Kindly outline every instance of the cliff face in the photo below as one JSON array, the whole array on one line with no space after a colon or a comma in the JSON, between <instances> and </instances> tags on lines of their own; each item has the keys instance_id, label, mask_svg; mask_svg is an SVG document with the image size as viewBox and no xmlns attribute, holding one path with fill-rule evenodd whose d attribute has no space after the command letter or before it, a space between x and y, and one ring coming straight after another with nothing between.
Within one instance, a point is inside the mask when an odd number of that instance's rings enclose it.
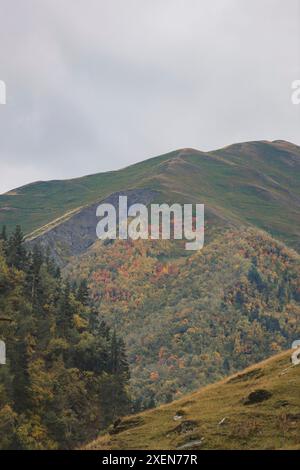
<instances>
[{"instance_id":1,"label":"cliff face","mask_svg":"<svg viewBox=\"0 0 300 470\"><path fill-rule=\"evenodd\" d=\"M128 206L137 203L148 205L154 200L158 193L157 191L145 189L135 189L126 191L113 193L108 197L93 204L80 209L71 215L66 220L59 221L51 227L45 227L45 231L41 230L39 234L27 239L26 244L31 248L35 245L39 245L45 249L59 266L64 266L70 257L80 255L86 251L97 240L96 231L96 227L99 220L96 216L97 207L102 203L110 203L118 210L119 196L127 196L128 200Z\"/></svg>"}]
</instances>

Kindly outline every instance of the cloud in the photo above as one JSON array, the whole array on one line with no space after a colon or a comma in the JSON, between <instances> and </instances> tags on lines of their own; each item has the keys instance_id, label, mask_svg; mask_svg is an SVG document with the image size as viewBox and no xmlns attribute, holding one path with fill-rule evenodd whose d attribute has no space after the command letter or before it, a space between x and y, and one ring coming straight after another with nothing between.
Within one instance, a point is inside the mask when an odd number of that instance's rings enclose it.
<instances>
[{"instance_id":1,"label":"cloud","mask_svg":"<svg viewBox=\"0 0 300 470\"><path fill-rule=\"evenodd\" d=\"M238 141L262 139L286 139L299 144L300 107L291 105L291 82L300 77L300 0L291 0L288 4L280 0L164 0L59 0L2 0L1 25L0 78L7 84L7 106L0 105L0 192L36 179L66 178L120 167L179 147L195 147L205 151Z\"/></svg>"}]
</instances>

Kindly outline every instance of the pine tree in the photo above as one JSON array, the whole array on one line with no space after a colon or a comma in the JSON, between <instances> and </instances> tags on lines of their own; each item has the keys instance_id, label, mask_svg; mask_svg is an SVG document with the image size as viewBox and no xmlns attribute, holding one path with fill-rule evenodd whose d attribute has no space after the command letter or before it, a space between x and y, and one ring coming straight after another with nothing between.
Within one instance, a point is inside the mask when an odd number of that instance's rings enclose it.
<instances>
[{"instance_id":1,"label":"pine tree","mask_svg":"<svg viewBox=\"0 0 300 470\"><path fill-rule=\"evenodd\" d=\"M82 279L78 288L76 297L78 301L82 303L83 305L87 306L89 302L89 292L87 283L86 279Z\"/></svg>"},{"instance_id":2,"label":"pine tree","mask_svg":"<svg viewBox=\"0 0 300 470\"><path fill-rule=\"evenodd\" d=\"M28 369L28 362L29 362L27 350L26 342L25 338L21 336L16 340L14 353L12 357L11 366L13 376L12 383L13 398L14 404L14 409L19 413L26 411L30 407L31 403L30 396L30 379Z\"/></svg>"},{"instance_id":3,"label":"pine tree","mask_svg":"<svg viewBox=\"0 0 300 470\"><path fill-rule=\"evenodd\" d=\"M4 225L0 234L0 242L2 242L2 246L3 252L5 256L6 257L7 257L8 245L7 237L6 226Z\"/></svg>"},{"instance_id":4,"label":"pine tree","mask_svg":"<svg viewBox=\"0 0 300 470\"><path fill-rule=\"evenodd\" d=\"M114 329L111 340L111 353L110 362L111 372L114 376L113 386L111 391L112 395L112 415L113 419L129 411L129 401L128 396L125 390L127 384L129 380L129 368L125 351L125 345L124 341L118 338Z\"/></svg>"},{"instance_id":5,"label":"pine tree","mask_svg":"<svg viewBox=\"0 0 300 470\"><path fill-rule=\"evenodd\" d=\"M15 231L9 239L8 244L8 265L15 267L20 270L26 269L26 251L24 247L24 237L20 226L17 224Z\"/></svg>"},{"instance_id":6,"label":"pine tree","mask_svg":"<svg viewBox=\"0 0 300 470\"><path fill-rule=\"evenodd\" d=\"M73 325L73 318L74 312L71 303L70 299L71 295L71 289L68 280L63 287L60 296L59 308L57 324L58 331L60 336L67 338Z\"/></svg>"},{"instance_id":7,"label":"pine tree","mask_svg":"<svg viewBox=\"0 0 300 470\"><path fill-rule=\"evenodd\" d=\"M27 276L27 284L30 297L31 296L32 301L35 306L38 302L38 291L40 280L40 272L42 265L44 261L43 255L40 248L36 244L30 257L28 257ZM40 293L41 298L43 293Z\"/></svg>"}]
</instances>

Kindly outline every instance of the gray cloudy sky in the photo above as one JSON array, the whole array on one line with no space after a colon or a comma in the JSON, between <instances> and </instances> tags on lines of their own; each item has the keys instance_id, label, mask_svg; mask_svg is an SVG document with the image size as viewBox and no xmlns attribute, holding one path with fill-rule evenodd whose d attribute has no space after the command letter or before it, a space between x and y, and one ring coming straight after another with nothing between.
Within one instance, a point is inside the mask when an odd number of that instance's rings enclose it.
<instances>
[{"instance_id":1,"label":"gray cloudy sky","mask_svg":"<svg viewBox=\"0 0 300 470\"><path fill-rule=\"evenodd\" d=\"M300 78L300 0L21 0L0 0L1 29L0 34L0 78L7 84L7 104L0 107L0 193L33 180L66 178L118 168L179 147L195 147L202 150L214 149L237 141L264 139L285 139L300 144L300 106L291 105L291 81Z\"/></svg>"}]
</instances>

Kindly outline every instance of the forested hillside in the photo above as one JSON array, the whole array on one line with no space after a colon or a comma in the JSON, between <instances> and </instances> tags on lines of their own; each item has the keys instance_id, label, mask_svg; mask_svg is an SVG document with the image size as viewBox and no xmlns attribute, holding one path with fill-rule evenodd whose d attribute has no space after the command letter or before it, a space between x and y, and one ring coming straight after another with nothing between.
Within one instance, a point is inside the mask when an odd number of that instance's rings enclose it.
<instances>
[{"instance_id":1,"label":"forested hillside","mask_svg":"<svg viewBox=\"0 0 300 470\"><path fill-rule=\"evenodd\" d=\"M0 317L10 321L0 322L0 338L7 344L7 364L0 367L0 449L44 449L71 448L90 439L120 416L130 411L130 402L127 389L129 374L123 341L109 328L95 309L91 307L85 282L71 285L62 279L60 272L48 256L37 248L31 254L25 250L21 231L19 226L8 240L4 229L1 234L0 249Z\"/></svg>"},{"instance_id":2,"label":"forested hillside","mask_svg":"<svg viewBox=\"0 0 300 470\"><path fill-rule=\"evenodd\" d=\"M132 376L131 387L137 403L144 408L173 400L186 393L261 360L290 346L293 340L300 336L300 259L298 254L272 238L264 232L246 228L224 230L205 243L204 250L188 255L178 241L117 241L105 244L98 242L86 255L74 259L66 269L66 274L74 278L87 279L93 301L99 308L107 322L123 332L126 341Z\"/></svg>"}]
</instances>

